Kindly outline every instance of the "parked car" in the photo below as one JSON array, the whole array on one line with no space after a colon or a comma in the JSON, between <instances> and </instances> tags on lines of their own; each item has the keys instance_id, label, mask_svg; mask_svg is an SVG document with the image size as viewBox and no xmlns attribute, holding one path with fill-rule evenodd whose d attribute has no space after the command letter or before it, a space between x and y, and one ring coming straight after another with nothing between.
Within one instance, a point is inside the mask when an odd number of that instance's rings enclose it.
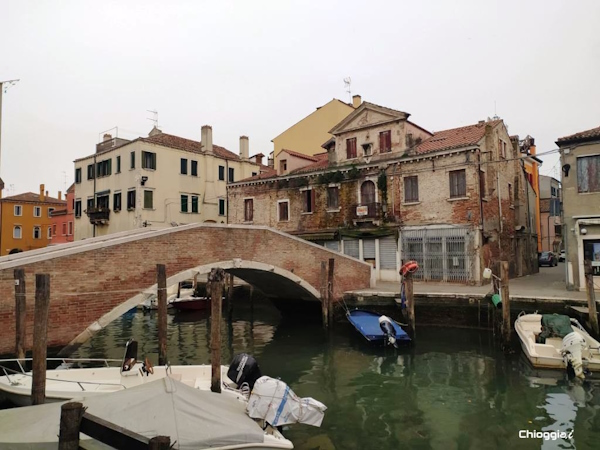
<instances>
[{"instance_id":1,"label":"parked car","mask_svg":"<svg viewBox=\"0 0 600 450\"><path fill-rule=\"evenodd\" d=\"M557 266L558 262L558 261L555 254L554 253L549 251L545 251L540 254L538 261L539 266Z\"/></svg>"},{"instance_id":2,"label":"parked car","mask_svg":"<svg viewBox=\"0 0 600 450\"><path fill-rule=\"evenodd\" d=\"M560 262L564 262L566 258L565 250L561 250L560 255L559 253L558 261Z\"/></svg>"}]
</instances>

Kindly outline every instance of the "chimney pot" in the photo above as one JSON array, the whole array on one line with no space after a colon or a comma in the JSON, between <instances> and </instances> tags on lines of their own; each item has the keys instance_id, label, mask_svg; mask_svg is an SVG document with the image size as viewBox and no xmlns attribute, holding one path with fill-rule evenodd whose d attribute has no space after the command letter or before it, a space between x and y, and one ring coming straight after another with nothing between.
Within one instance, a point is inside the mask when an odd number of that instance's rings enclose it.
<instances>
[{"instance_id":1,"label":"chimney pot","mask_svg":"<svg viewBox=\"0 0 600 450\"><path fill-rule=\"evenodd\" d=\"M213 152L213 148L212 127L209 125L204 125L201 129L201 143L202 151L206 152L211 153Z\"/></svg>"},{"instance_id":2,"label":"chimney pot","mask_svg":"<svg viewBox=\"0 0 600 450\"><path fill-rule=\"evenodd\" d=\"M352 101L353 105L351 105L355 108L358 108L361 104L362 103L361 96L359 95L355 95L352 97Z\"/></svg>"},{"instance_id":3,"label":"chimney pot","mask_svg":"<svg viewBox=\"0 0 600 450\"><path fill-rule=\"evenodd\" d=\"M240 158L247 160L249 157L249 138L246 136L240 136Z\"/></svg>"},{"instance_id":4,"label":"chimney pot","mask_svg":"<svg viewBox=\"0 0 600 450\"><path fill-rule=\"evenodd\" d=\"M103 137L103 142L105 142L112 139L112 135L108 133L105 133Z\"/></svg>"},{"instance_id":5,"label":"chimney pot","mask_svg":"<svg viewBox=\"0 0 600 450\"><path fill-rule=\"evenodd\" d=\"M45 185L44 184L40 184L40 188L39 197L40 201L44 201L45 199L44 193L45 187Z\"/></svg>"},{"instance_id":6,"label":"chimney pot","mask_svg":"<svg viewBox=\"0 0 600 450\"><path fill-rule=\"evenodd\" d=\"M256 164L262 165L262 160L264 156L262 153L260 153L254 156Z\"/></svg>"},{"instance_id":7,"label":"chimney pot","mask_svg":"<svg viewBox=\"0 0 600 450\"><path fill-rule=\"evenodd\" d=\"M58 200L62 200L62 192L60 191L58 191Z\"/></svg>"}]
</instances>

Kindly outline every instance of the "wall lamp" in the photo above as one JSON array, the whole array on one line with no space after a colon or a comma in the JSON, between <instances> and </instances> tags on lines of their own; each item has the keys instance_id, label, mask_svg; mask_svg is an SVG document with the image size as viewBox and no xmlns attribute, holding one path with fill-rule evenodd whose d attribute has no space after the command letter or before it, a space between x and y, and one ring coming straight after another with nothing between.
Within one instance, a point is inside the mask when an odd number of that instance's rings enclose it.
<instances>
[{"instance_id":1,"label":"wall lamp","mask_svg":"<svg viewBox=\"0 0 600 450\"><path fill-rule=\"evenodd\" d=\"M148 177L146 176L142 176L141 179L141 184L143 187L148 180Z\"/></svg>"}]
</instances>

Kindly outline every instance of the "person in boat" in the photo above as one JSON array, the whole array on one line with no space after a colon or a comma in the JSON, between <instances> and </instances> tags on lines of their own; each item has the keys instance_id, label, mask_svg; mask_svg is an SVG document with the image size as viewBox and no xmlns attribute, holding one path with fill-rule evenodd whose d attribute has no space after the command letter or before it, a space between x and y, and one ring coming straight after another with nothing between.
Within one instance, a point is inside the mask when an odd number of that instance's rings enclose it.
<instances>
[{"instance_id":1,"label":"person in boat","mask_svg":"<svg viewBox=\"0 0 600 450\"><path fill-rule=\"evenodd\" d=\"M391 319L384 315L379 316L379 325L387 339L387 343L392 344L395 348L399 348L396 341L396 332Z\"/></svg>"}]
</instances>

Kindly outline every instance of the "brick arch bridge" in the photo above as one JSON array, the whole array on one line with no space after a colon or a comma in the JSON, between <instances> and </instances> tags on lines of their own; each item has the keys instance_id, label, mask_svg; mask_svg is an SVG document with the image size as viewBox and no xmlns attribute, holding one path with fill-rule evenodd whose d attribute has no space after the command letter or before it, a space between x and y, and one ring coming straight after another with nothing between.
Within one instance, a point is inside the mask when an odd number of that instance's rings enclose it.
<instances>
[{"instance_id":1,"label":"brick arch bridge","mask_svg":"<svg viewBox=\"0 0 600 450\"><path fill-rule=\"evenodd\" d=\"M25 270L27 297L27 349L32 347L34 301L35 295L35 274L50 273L50 306L48 332L48 346L55 347L81 344L94 333L142 301L146 294L156 289L156 264L165 264L169 285L191 278L196 273L208 273L212 267L220 267L251 284L270 297L303 299L319 301L321 297L321 261L335 260L334 299L340 299L344 291L365 288L371 284L371 266L355 259L267 227L253 226L205 224L192 224L166 229L146 228L0 257L0 354L14 353L15 329L14 269L21 268Z\"/></svg>"}]
</instances>

